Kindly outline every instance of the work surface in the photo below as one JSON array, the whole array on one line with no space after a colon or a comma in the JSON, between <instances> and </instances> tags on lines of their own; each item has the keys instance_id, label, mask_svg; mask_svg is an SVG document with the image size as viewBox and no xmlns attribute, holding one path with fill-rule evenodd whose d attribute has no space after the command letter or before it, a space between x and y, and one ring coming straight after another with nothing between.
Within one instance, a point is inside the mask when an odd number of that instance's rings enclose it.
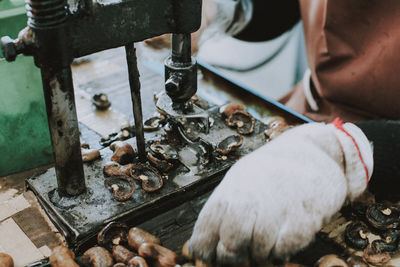
<instances>
[{"instance_id":1,"label":"work surface","mask_svg":"<svg viewBox=\"0 0 400 267\"><path fill-rule=\"evenodd\" d=\"M77 60L72 66L78 117L80 122L82 141L96 149L100 148L99 142L100 138L118 130L124 125L128 124L133 118L125 56L123 49L114 49ZM14 257L16 266L22 266L48 256L52 248L61 243L63 239L40 207L33 193L29 191L25 192L25 179L51 166L38 169L5 177L0 179L0 233L2 237L0 241L0 250L9 253ZM243 103L254 116L260 119L266 118L271 114L272 106L253 96L238 90L209 72L200 72L199 95L207 100L216 104L223 104L227 102ZM146 56L147 51L139 48L139 70L141 74L142 91L152 87L156 91L162 91L164 82L162 74L163 68L160 59L166 55L165 51L160 53L152 53ZM171 222L166 222L167 228L158 235L166 235L171 236L172 231L187 232L186 236L182 234L175 238L180 240L169 239L165 244L172 243L176 244L181 242L187 237L191 230L191 226L205 198L201 198L191 203L186 203L187 211L180 211L180 216L171 216ZM96 111L91 103L91 96L101 92L107 94L112 104L111 109L102 112ZM153 105L153 98L143 98L143 107ZM153 114L144 108L144 118L150 118ZM153 230L150 222L146 228Z\"/></svg>"},{"instance_id":2,"label":"work surface","mask_svg":"<svg viewBox=\"0 0 400 267\"><path fill-rule=\"evenodd\" d=\"M77 60L72 66L78 115L82 136L82 141L89 144L93 148L101 148L99 141L101 137L117 131L133 119L124 49L114 49ZM52 166L48 166L38 169L6 177L0 179L0 251L5 251L13 256L16 266L22 266L49 256L51 249L64 241L62 236L50 221L39 205L33 193L25 190L25 179ZM190 234L197 215L209 194L205 194L171 210L167 213L144 223L141 227L160 237L166 247L173 248L178 251ZM283 115L292 124L299 123L295 118L286 116L258 98L238 89L207 71L202 71L199 86L199 96L209 101L219 105L229 102L242 103L254 116L262 121L272 114ZM162 74L163 67L159 59L167 54L163 53L148 54L140 48L139 53L139 70L141 74L142 89L154 88L155 91L162 91L164 82ZM323 229L324 235L341 242L341 234L349 221L338 214L328 226ZM111 109L104 111L96 111L91 103L91 96L99 92L107 94L112 104ZM143 106L153 106L153 98L142 98ZM144 107L144 118L149 118L154 114ZM390 263L395 266L400 266L399 260L395 259ZM328 245L325 251L332 252L336 249ZM377 236L370 236L371 240ZM306 257L316 256L308 254Z\"/></svg>"}]
</instances>

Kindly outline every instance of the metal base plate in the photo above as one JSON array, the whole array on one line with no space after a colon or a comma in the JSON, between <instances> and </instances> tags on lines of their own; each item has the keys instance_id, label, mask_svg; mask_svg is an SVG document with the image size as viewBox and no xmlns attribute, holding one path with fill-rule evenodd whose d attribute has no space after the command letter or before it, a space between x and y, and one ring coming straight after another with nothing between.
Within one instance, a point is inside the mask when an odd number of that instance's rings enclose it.
<instances>
[{"instance_id":1,"label":"metal base plate","mask_svg":"<svg viewBox=\"0 0 400 267\"><path fill-rule=\"evenodd\" d=\"M244 137L243 145L235 152L230 155L224 160L214 160L203 168L185 168L183 165L173 170L164 181L164 185L159 191L151 193L145 192L141 187L139 182L135 181L136 189L131 199L122 203L114 200L112 193L104 187L104 180L103 167L110 159L113 152L107 147L101 150L101 158L89 164L84 164L87 192L77 197L59 197L56 190L57 186L54 167L43 174L27 179L27 185L37 196L43 207L57 227L64 236L71 247L78 250L95 237L104 224L115 220L127 223L132 226L137 225L195 197L210 190L216 186L230 166L242 156L263 145L267 140L263 133L268 127L256 120L255 131L250 135ZM216 107L207 111L214 122L208 134L201 134L201 138L214 146L228 136L237 134L236 130L226 126L224 121L220 116ZM145 134L145 141L160 140L164 131L162 130ZM136 148L135 138L130 138L127 142Z\"/></svg>"}]
</instances>

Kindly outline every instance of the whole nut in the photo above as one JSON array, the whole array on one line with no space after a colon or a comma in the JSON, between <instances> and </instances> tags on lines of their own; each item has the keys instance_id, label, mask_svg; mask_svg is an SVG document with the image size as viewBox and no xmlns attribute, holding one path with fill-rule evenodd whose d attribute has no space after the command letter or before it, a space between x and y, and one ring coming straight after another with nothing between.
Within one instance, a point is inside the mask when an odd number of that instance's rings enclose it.
<instances>
[{"instance_id":1,"label":"whole nut","mask_svg":"<svg viewBox=\"0 0 400 267\"><path fill-rule=\"evenodd\" d=\"M120 262L123 263L128 264L129 260L137 256L137 254L129 250L123 246L119 245L116 245L112 250L112 255L114 258L116 262Z\"/></svg>"},{"instance_id":2,"label":"whole nut","mask_svg":"<svg viewBox=\"0 0 400 267\"><path fill-rule=\"evenodd\" d=\"M0 266L3 267L13 267L14 265L14 264L13 260L11 256L5 253L0 253Z\"/></svg>"},{"instance_id":3,"label":"whole nut","mask_svg":"<svg viewBox=\"0 0 400 267\"><path fill-rule=\"evenodd\" d=\"M198 259L196 259L195 262L195 266L198 267L212 267L212 264L206 263Z\"/></svg>"},{"instance_id":4,"label":"whole nut","mask_svg":"<svg viewBox=\"0 0 400 267\"><path fill-rule=\"evenodd\" d=\"M135 227L129 230L128 237L128 245L136 250L138 250L140 246L144 243L148 243L161 244L160 239L153 235L139 228Z\"/></svg>"},{"instance_id":5,"label":"whole nut","mask_svg":"<svg viewBox=\"0 0 400 267\"><path fill-rule=\"evenodd\" d=\"M329 254L324 256L318 260L318 267L331 267L335 266L340 267L348 267L347 263L343 260L338 257L338 256L333 254Z\"/></svg>"},{"instance_id":6,"label":"whole nut","mask_svg":"<svg viewBox=\"0 0 400 267\"><path fill-rule=\"evenodd\" d=\"M391 256L390 253L386 252L382 253L379 253L375 251L370 247L369 247L365 249L363 255L363 259L367 262L377 266L382 266L384 265L391 260Z\"/></svg>"},{"instance_id":7,"label":"whole nut","mask_svg":"<svg viewBox=\"0 0 400 267\"><path fill-rule=\"evenodd\" d=\"M356 255L352 255L346 260L349 266L350 267L368 267L369 265L364 261L362 257Z\"/></svg>"},{"instance_id":8,"label":"whole nut","mask_svg":"<svg viewBox=\"0 0 400 267\"><path fill-rule=\"evenodd\" d=\"M178 257L176 253L166 248L156 244L150 243L144 243L138 248L139 255L145 258L149 258L154 260L155 261L155 265L161 267L175 267L178 261Z\"/></svg>"},{"instance_id":9,"label":"whole nut","mask_svg":"<svg viewBox=\"0 0 400 267\"><path fill-rule=\"evenodd\" d=\"M148 265L144 258L143 258L139 256L136 256L132 258L128 263L128 267L148 267Z\"/></svg>"},{"instance_id":10,"label":"whole nut","mask_svg":"<svg viewBox=\"0 0 400 267\"><path fill-rule=\"evenodd\" d=\"M75 257L75 255L71 250L66 247L61 245L62 246L58 246L53 249L50 258L49 257L51 266L56 267L79 267L79 265L74 261Z\"/></svg>"},{"instance_id":11,"label":"whole nut","mask_svg":"<svg viewBox=\"0 0 400 267\"><path fill-rule=\"evenodd\" d=\"M82 255L81 262L83 266L100 267L112 267L114 263L111 253L109 251L102 247L93 247L89 249Z\"/></svg>"},{"instance_id":12,"label":"whole nut","mask_svg":"<svg viewBox=\"0 0 400 267\"><path fill-rule=\"evenodd\" d=\"M189 261L193 259L192 255L189 253L188 244L189 241L186 241L182 248L182 255L185 259L189 260Z\"/></svg>"},{"instance_id":13,"label":"whole nut","mask_svg":"<svg viewBox=\"0 0 400 267\"><path fill-rule=\"evenodd\" d=\"M82 161L88 163L86 162L91 162L101 157L100 152L99 150L93 149L89 149L83 148L82 151Z\"/></svg>"}]
</instances>

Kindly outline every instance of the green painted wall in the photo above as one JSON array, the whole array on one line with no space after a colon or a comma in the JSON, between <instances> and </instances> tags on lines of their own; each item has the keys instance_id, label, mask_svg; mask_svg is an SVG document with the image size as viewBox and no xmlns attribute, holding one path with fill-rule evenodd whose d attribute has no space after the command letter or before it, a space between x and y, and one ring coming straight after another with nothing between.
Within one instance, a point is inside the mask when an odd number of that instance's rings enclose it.
<instances>
[{"instance_id":1,"label":"green painted wall","mask_svg":"<svg viewBox=\"0 0 400 267\"><path fill-rule=\"evenodd\" d=\"M34 65L32 57L18 56L15 62L10 63L5 61L1 53L0 62L0 177L13 173L29 169L53 162L53 158L44 101L40 72ZM17 37L19 31L26 26L27 19L25 14L24 1L16 0L12 1L6 0L0 0L0 36L8 35L13 38Z\"/></svg>"}]
</instances>

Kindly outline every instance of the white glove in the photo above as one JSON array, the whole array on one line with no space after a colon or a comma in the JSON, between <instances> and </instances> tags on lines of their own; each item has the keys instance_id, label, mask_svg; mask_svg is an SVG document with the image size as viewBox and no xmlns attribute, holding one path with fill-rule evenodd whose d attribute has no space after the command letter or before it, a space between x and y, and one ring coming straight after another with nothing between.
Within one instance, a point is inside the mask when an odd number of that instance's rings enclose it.
<instances>
[{"instance_id":1,"label":"white glove","mask_svg":"<svg viewBox=\"0 0 400 267\"><path fill-rule=\"evenodd\" d=\"M336 124L311 123L293 128L282 134L274 140L238 161L227 173L223 180L210 197L200 213L189 243L189 251L195 257L207 262L215 262L219 264L236 264L246 262L254 264L264 264L270 254L275 257L283 258L307 246L312 240L315 234L341 207L347 198L352 201L365 190L373 168L372 148L363 132L352 123L341 124L339 120Z\"/></svg>"}]
</instances>

